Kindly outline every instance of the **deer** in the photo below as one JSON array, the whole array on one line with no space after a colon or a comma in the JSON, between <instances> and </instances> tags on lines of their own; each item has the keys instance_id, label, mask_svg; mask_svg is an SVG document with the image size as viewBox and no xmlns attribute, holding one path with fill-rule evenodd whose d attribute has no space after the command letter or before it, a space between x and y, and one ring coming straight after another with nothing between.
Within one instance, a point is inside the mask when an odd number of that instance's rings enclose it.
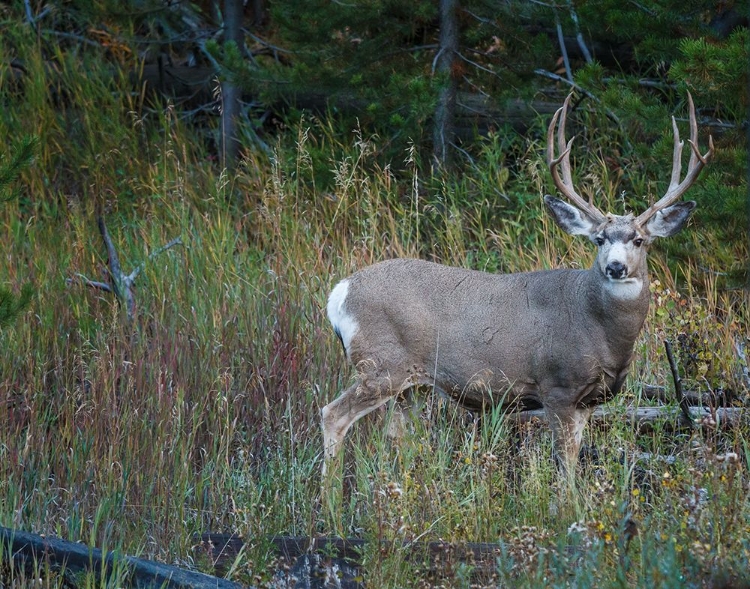
<instances>
[{"instance_id":1,"label":"deer","mask_svg":"<svg viewBox=\"0 0 750 589\"><path fill-rule=\"evenodd\" d=\"M650 298L647 251L654 239L673 236L685 226L697 202L680 200L715 152L711 135L707 153L700 153L694 103L689 93L690 156L686 176L680 181L683 145L674 115L672 121L674 141L671 177L666 193L639 215L603 213L593 203L593 194L586 201L573 186L570 157L574 136L566 143L565 125L572 92L553 116L547 131L546 161L556 188L567 201L547 194L543 201L554 222L567 234L588 236L598 250L590 269L556 269L504 274L495 274L408 258L388 259L359 270L336 284L327 300L327 315L348 359L356 368L356 380L321 410L324 455L323 478L340 450L347 431L356 421L395 398L418 388L431 388L474 412L500 405L502 410L542 408L552 433L553 455L560 471L573 474L577 466L583 431L595 407L619 394L634 355L634 345L646 319Z\"/></svg>"}]
</instances>

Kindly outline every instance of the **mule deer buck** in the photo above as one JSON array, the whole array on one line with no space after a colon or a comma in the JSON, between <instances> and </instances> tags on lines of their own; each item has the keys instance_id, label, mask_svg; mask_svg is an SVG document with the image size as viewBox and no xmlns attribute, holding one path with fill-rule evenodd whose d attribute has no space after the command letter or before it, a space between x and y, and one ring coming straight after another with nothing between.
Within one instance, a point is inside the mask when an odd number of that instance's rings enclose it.
<instances>
[{"instance_id":1,"label":"mule deer buck","mask_svg":"<svg viewBox=\"0 0 750 589\"><path fill-rule=\"evenodd\" d=\"M683 143L673 116L674 145L671 179L666 194L639 216L605 214L577 193L573 185L570 164L571 141L565 142L565 128L570 94L550 122L547 135L547 161L556 187L571 204L549 195L543 199L555 222L570 235L586 235L599 249L594 263L588 270L564 269L497 275L413 259L393 259L364 268L338 283L330 294L327 306L328 317L357 373L356 381L322 409L324 448L324 477L329 461L339 453L345 435L354 422L414 386L428 385L472 410L501 404L509 408L544 408L552 432L555 455L563 472L574 473L584 427L595 406L617 394L626 377L636 339L646 318L650 298L646 249L655 238L672 236L684 226L697 203L677 202L695 180L715 150L711 136L707 153L700 154L694 104L689 95L691 153L686 177L680 182ZM556 155L554 134L559 120Z\"/></svg>"}]
</instances>

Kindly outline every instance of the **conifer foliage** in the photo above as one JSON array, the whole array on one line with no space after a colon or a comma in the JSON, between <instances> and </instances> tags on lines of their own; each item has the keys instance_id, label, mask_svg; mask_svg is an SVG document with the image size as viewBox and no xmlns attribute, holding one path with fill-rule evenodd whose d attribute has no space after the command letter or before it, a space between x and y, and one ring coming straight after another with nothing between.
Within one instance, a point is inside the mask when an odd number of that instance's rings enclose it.
<instances>
[{"instance_id":1,"label":"conifer foliage","mask_svg":"<svg viewBox=\"0 0 750 589\"><path fill-rule=\"evenodd\" d=\"M33 157L36 142L36 138L26 137L21 140L14 153L0 162L0 202L7 202L17 195L12 189L13 184L21 173L30 163ZM28 306L32 294L30 285L24 285L17 297L10 288L0 284L0 328L7 326Z\"/></svg>"}]
</instances>

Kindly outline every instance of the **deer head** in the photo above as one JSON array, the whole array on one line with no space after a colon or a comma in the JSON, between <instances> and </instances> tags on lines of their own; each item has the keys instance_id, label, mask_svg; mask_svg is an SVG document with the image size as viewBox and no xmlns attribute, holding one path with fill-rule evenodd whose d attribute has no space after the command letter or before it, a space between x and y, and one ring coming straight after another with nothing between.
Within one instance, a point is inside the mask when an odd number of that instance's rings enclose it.
<instances>
[{"instance_id":1,"label":"deer head","mask_svg":"<svg viewBox=\"0 0 750 589\"><path fill-rule=\"evenodd\" d=\"M631 286L641 281L646 271L646 248L655 238L673 236L684 226L696 205L695 201L677 202L695 181L703 168L714 152L713 140L709 135L709 150L702 156L697 145L697 127L693 97L688 93L690 117L690 140L691 156L685 178L681 181L681 157L684 144L681 140L675 119L672 117L674 144L671 180L665 195L636 218L632 215L623 216L601 212L590 199L586 200L578 194L573 185L570 163L570 153L575 136L566 143L565 136L566 116L572 92L555 114L548 128L547 141L547 160L555 185L571 204L549 195L545 197L545 203L558 225L571 235L585 235L598 246L597 264L601 273L614 285ZM636 288L622 288L622 293L635 292ZM557 149L559 155L555 155L555 130L557 126Z\"/></svg>"}]
</instances>

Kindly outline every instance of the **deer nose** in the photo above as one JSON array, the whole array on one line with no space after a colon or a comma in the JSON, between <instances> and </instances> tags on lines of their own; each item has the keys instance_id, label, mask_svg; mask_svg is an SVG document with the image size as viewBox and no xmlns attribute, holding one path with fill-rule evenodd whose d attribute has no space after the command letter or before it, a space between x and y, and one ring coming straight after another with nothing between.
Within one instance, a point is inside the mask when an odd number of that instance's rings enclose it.
<instances>
[{"instance_id":1,"label":"deer nose","mask_svg":"<svg viewBox=\"0 0 750 589\"><path fill-rule=\"evenodd\" d=\"M627 266L620 262L616 261L607 264L605 272L607 277L613 279L617 280L626 278L628 274L628 270Z\"/></svg>"}]
</instances>

